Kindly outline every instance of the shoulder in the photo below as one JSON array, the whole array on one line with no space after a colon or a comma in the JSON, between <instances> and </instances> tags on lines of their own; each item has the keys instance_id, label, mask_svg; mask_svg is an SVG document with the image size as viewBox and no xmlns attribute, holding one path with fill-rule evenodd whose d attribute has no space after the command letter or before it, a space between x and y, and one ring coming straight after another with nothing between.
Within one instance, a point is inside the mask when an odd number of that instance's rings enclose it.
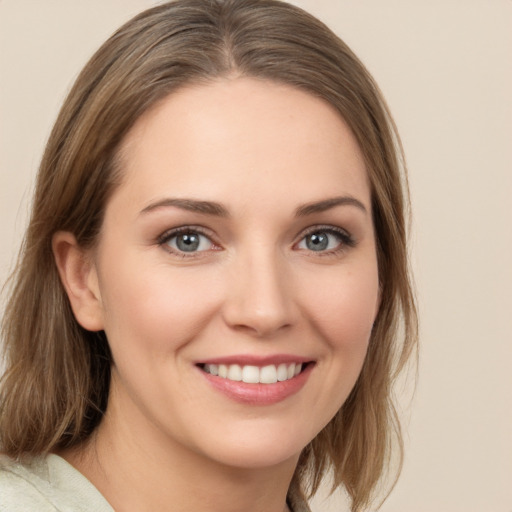
<instances>
[{"instance_id":1,"label":"shoulder","mask_svg":"<svg viewBox=\"0 0 512 512\"><path fill-rule=\"evenodd\" d=\"M92 510L100 512L113 512L112 508L89 481L63 459L55 455L34 457L29 460L21 462L0 454L0 512L84 512Z\"/></svg>"},{"instance_id":2,"label":"shoulder","mask_svg":"<svg viewBox=\"0 0 512 512\"><path fill-rule=\"evenodd\" d=\"M55 512L57 509L48 500L40 488L43 482L39 476L28 467L20 462L15 461L4 455L0 455L0 512L23 512L28 511Z\"/></svg>"}]
</instances>

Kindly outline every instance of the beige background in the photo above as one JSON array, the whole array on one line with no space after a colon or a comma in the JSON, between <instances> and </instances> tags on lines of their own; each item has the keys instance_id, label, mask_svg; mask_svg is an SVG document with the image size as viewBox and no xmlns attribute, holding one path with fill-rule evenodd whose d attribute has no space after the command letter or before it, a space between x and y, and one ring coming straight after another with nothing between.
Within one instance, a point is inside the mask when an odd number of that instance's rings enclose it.
<instances>
[{"instance_id":1,"label":"beige background","mask_svg":"<svg viewBox=\"0 0 512 512\"><path fill-rule=\"evenodd\" d=\"M408 158L414 209L413 255L422 317L420 375L416 396L411 406L403 400L407 434L407 457L402 478L381 511L391 512L512 512L512 219L510 204L512 189L512 0L296 0L298 4L325 20L356 52L378 80L396 118ZM66 90L89 55L122 21L157 2L145 0L0 0L0 282L4 280L16 256L16 252L25 223L33 179L46 137ZM341 496L326 502L315 500L314 511L326 512L346 510Z\"/></svg>"}]
</instances>

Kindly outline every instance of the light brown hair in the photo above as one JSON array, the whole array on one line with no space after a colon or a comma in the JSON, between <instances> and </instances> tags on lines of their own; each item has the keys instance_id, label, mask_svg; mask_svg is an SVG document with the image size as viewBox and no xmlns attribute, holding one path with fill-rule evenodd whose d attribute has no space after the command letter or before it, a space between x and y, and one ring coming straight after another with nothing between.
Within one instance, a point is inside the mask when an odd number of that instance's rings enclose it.
<instances>
[{"instance_id":1,"label":"light brown hair","mask_svg":"<svg viewBox=\"0 0 512 512\"><path fill-rule=\"evenodd\" d=\"M313 494L328 469L332 469L335 487L344 486L352 500L352 511L360 511L369 504L389 463L393 437L401 458L401 433L392 400L392 383L408 359L416 343L417 323L415 306L408 266L406 238L408 196L404 165L398 135L381 94L368 72L347 46L323 24L297 7L273 0L180 0L146 10L118 30L97 52L83 70L64 103L47 144L38 175L32 213L17 267L10 281L10 294L2 325L7 370L3 376L0 397L0 449L12 456L44 453L78 444L87 439L97 426L107 405L111 359L105 334L86 331L77 324L57 272L51 245L52 237L58 230L71 231L83 247L93 246L99 232L106 203L121 178L117 148L137 119L157 102L186 84L206 82L229 75L255 77L292 85L321 98L335 107L354 133L364 156L371 187L382 300L361 374L351 394L338 413L302 452L294 479Z\"/></svg>"}]
</instances>

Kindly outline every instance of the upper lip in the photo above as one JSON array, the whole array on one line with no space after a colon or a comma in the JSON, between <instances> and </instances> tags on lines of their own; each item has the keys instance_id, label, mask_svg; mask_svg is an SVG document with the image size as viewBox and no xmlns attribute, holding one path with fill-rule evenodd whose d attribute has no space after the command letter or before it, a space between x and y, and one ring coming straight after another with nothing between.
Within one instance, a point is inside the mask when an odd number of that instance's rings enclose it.
<instances>
[{"instance_id":1,"label":"upper lip","mask_svg":"<svg viewBox=\"0 0 512 512\"><path fill-rule=\"evenodd\" d=\"M233 355L210 358L198 361L197 364L201 365L206 364L221 364L228 365L237 364L241 366L251 365L261 367L274 364L275 365L297 363L304 363L311 362L312 358L297 355L287 354L278 354L262 356L245 354L243 355Z\"/></svg>"}]
</instances>

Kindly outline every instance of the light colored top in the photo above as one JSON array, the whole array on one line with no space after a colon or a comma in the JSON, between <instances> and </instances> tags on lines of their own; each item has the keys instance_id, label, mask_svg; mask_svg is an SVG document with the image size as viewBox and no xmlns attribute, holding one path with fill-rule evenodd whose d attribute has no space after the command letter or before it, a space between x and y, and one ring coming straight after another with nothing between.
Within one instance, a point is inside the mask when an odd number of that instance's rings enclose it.
<instances>
[{"instance_id":1,"label":"light colored top","mask_svg":"<svg viewBox=\"0 0 512 512\"><path fill-rule=\"evenodd\" d=\"M45 456L36 457L27 462L18 462L4 455L0 455L0 512L114 512L114 510L96 488L77 470L62 458L53 454ZM294 512L310 512L309 506L295 493L290 493L289 500Z\"/></svg>"},{"instance_id":2,"label":"light colored top","mask_svg":"<svg viewBox=\"0 0 512 512\"><path fill-rule=\"evenodd\" d=\"M114 510L96 488L78 471L62 458L53 454L43 457L38 457L31 459L30 463L17 462L4 455L0 455L0 512L113 512Z\"/></svg>"}]
</instances>

